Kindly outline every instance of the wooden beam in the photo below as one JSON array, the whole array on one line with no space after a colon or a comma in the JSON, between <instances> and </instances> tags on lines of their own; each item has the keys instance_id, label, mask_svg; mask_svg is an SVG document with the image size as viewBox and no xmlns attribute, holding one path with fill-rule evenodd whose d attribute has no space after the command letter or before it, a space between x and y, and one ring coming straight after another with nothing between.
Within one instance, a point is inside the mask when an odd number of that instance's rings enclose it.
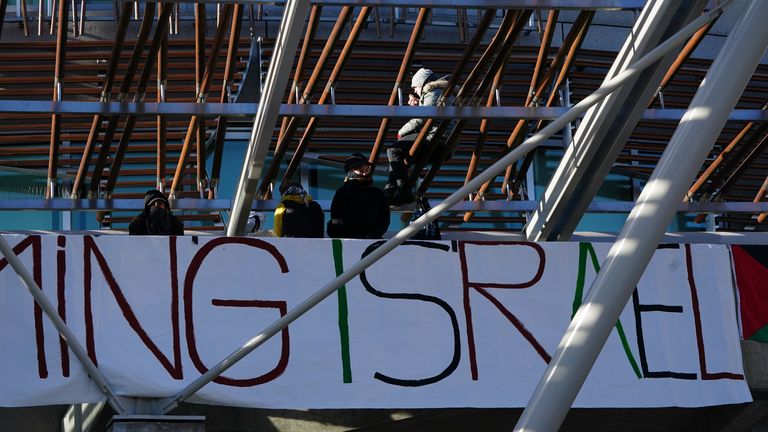
<instances>
[{"instance_id":1,"label":"wooden beam","mask_svg":"<svg viewBox=\"0 0 768 432\"><path fill-rule=\"evenodd\" d=\"M215 68L218 55L223 41L226 28L232 14L232 4L225 4L224 17L217 29L214 38L211 54L208 59L201 84L200 90L197 96L197 103L205 102ZM180 154L177 167L169 193L169 197L175 198L181 183L181 179L189 152L189 148L193 137L200 128L200 121L202 117L194 115L190 121Z\"/></svg>"},{"instance_id":2,"label":"wooden beam","mask_svg":"<svg viewBox=\"0 0 768 432\"><path fill-rule=\"evenodd\" d=\"M111 92L120 58L121 53L128 25L130 21L130 13L132 5L128 2L124 2L123 5L110 55L107 71L105 75L100 101L107 102L111 99ZM103 115L97 114L93 118L90 130L86 142L81 160L73 185L71 193L71 198L75 199L80 197L80 189L84 182L84 177L87 172L93 152L96 140L100 131L103 119Z\"/></svg>"},{"instance_id":3,"label":"wooden beam","mask_svg":"<svg viewBox=\"0 0 768 432\"><path fill-rule=\"evenodd\" d=\"M66 51L67 33L66 21L68 4L66 0L59 1L59 13L58 17L59 25L56 41L56 47L53 98L53 101L60 101L63 93L64 65L64 59ZM49 156L48 175L46 186L46 198L54 198L56 193L57 172L60 142L61 115L53 113L51 123L50 146Z\"/></svg>"},{"instance_id":4,"label":"wooden beam","mask_svg":"<svg viewBox=\"0 0 768 432\"><path fill-rule=\"evenodd\" d=\"M134 99L135 102L143 102L145 97L154 64L162 41L167 37L168 19L172 10L172 5L168 3L163 3L160 10L160 14L147 55L141 75L137 84L136 93ZM118 146L115 152L109 175L105 189L106 196L109 198L114 190L119 172L137 120L137 116L132 115L127 117ZM154 15L154 11L149 2L145 7L145 14Z\"/></svg>"},{"instance_id":5,"label":"wooden beam","mask_svg":"<svg viewBox=\"0 0 768 432\"><path fill-rule=\"evenodd\" d=\"M313 94L316 84L332 52L333 52L348 18L352 10L351 6L343 6L340 12L336 22L316 63L313 71L298 103L303 104L309 103ZM263 176L256 193L257 197L269 198L270 193L270 186L272 181L276 177L289 144L293 136L299 125L299 119L295 118L291 118L283 136L278 141L271 161Z\"/></svg>"},{"instance_id":6,"label":"wooden beam","mask_svg":"<svg viewBox=\"0 0 768 432\"><path fill-rule=\"evenodd\" d=\"M235 4L231 26L224 77L220 99L221 103L229 103L231 86L235 67L236 55L238 48L242 26L243 14L243 4ZM214 158L212 163L211 182L209 186L209 193L208 198L213 199L217 197L218 187L223 156L224 139L226 135L227 123L227 117L220 115L217 119L217 125L214 146Z\"/></svg>"},{"instance_id":7,"label":"wooden beam","mask_svg":"<svg viewBox=\"0 0 768 432\"><path fill-rule=\"evenodd\" d=\"M408 70L411 66L417 42L420 41L426 22L426 18L429 12L429 8L421 8L417 17L405 52L388 102L388 106L393 106L401 92L402 83ZM375 165L377 162L381 147L389 127L390 120L388 117L384 117L381 122L371 153L368 161ZM378 37L380 37L380 30L378 26L378 8L376 8L377 32Z\"/></svg>"},{"instance_id":8,"label":"wooden beam","mask_svg":"<svg viewBox=\"0 0 768 432\"><path fill-rule=\"evenodd\" d=\"M326 103L349 57L352 47L356 42L366 22L371 10L369 6L363 6L360 10L358 17L353 26L334 67L327 83L317 103L321 105ZM282 186L289 179L291 179L300 166L300 162L312 136L319 120L315 117L312 117L308 124L281 181L281 193L283 189Z\"/></svg>"},{"instance_id":9,"label":"wooden beam","mask_svg":"<svg viewBox=\"0 0 768 432\"><path fill-rule=\"evenodd\" d=\"M142 21L132 54L125 72L117 98L117 102L124 102L127 97L134 79L138 64L143 54L144 47L149 36L152 26L152 22L154 18L155 3L147 3ZM119 116L111 116L105 131L91 178L88 194L88 198L96 198L96 197L106 161L109 155L112 142L119 118ZM133 5L135 11L135 2Z\"/></svg>"}]
</instances>

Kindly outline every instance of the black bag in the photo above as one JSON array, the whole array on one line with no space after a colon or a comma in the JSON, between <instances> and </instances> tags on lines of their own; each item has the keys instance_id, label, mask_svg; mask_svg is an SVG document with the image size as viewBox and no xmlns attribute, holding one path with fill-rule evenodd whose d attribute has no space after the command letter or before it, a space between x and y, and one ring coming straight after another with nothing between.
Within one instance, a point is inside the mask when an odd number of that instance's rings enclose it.
<instances>
[{"instance_id":1,"label":"black bag","mask_svg":"<svg viewBox=\"0 0 768 432\"><path fill-rule=\"evenodd\" d=\"M421 240L440 240L441 236L438 221L437 219L426 225L411 238ZM418 198L416 202L416 208L412 214L410 220L411 224L431 209L428 202L425 198Z\"/></svg>"}]
</instances>

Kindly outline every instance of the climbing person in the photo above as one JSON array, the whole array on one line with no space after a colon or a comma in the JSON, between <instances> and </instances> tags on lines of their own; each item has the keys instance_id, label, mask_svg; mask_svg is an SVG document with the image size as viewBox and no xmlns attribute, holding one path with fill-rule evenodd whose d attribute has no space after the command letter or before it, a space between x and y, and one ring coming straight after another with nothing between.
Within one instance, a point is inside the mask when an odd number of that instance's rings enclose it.
<instances>
[{"instance_id":1,"label":"climbing person","mask_svg":"<svg viewBox=\"0 0 768 432\"><path fill-rule=\"evenodd\" d=\"M411 190L413 185L409 184L409 178L408 165L411 159L409 153L412 145L417 138L425 122L424 118L413 118L403 125L398 132L397 136L398 140L387 148L387 156L389 164L389 176L384 192L390 205L397 206L413 202L415 199ZM436 106L440 98L448 85L447 77L441 77L429 69L421 68L411 78L411 87L413 92L409 96L409 106ZM433 126L425 137L427 141L431 141L434 137L437 127Z\"/></svg>"}]
</instances>

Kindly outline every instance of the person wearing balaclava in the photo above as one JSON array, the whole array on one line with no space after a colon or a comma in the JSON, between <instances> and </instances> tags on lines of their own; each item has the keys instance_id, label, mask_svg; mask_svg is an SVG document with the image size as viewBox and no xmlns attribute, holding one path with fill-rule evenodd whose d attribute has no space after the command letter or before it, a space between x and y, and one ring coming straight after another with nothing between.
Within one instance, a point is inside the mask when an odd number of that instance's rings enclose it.
<instances>
[{"instance_id":1,"label":"person wearing balaclava","mask_svg":"<svg viewBox=\"0 0 768 432\"><path fill-rule=\"evenodd\" d=\"M170 203L163 193L158 190L150 190L146 192L144 200L144 211L133 219L129 226L129 235L184 235L184 227L182 222L175 216L171 212Z\"/></svg>"},{"instance_id":2,"label":"person wearing balaclava","mask_svg":"<svg viewBox=\"0 0 768 432\"><path fill-rule=\"evenodd\" d=\"M384 192L390 204L396 206L413 202L414 198L408 178L408 170L407 165L410 161L409 150L419 134L425 122L423 118L413 118L403 125L398 132L397 139L399 140L387 147L387 155L389 163L389 177ZM412 92L409 96L409 106L436 106L441 96L448 85L447 77L440 77L430 69L420 68L413 76L411 82ZM433 126L425 138L428 142L433 139L437 127Z\"/></svg>"},{"instance_id":3,"label":"person wearing balaclava","mask_svg":"<svg viewBox=\"0 0 768 432\"><path fill-rule=\"evenodd\" d=\"M335 192L331 207L331 219L327 225L327 232L329 237L338 238L377 239L382 237L389 227L390 219L389 206L382 190L372 184L372 165L365 156L359 153L355 153L346 160L344 168L346 173L344 184Z\"/></svg>"}]
</instances>

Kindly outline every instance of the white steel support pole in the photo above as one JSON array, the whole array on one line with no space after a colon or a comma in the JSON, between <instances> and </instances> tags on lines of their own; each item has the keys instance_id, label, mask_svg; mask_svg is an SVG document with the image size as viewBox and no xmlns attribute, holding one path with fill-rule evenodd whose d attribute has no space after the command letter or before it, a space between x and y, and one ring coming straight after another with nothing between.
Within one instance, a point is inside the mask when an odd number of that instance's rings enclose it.
<instances>
[{"instance_id":1,"label":"white steel support pole","mask_svg":"<svg viewBox=\"0 0 768 432\"><path fill-rule=\"evenodd\" d=\"M395 248L403 243L420 230L485 183L496 176L527 153L533 150L601 100L652 65L673 49L681 45L702 26L716 18L721 13L720 9L714 9L695 20L626 69L611 79L605 82L593 93L583 99L579 103L479 174L469 182L398 233L364 258L352 265L343 273L325 285L305 300L210 369L176 394L159 402L158 412L167 413L276 334L302 315Z\"/></svg>"},{"instance_id":2,"label":"white steel support pole","mask_svg":"<svg viewBox=\"0 0 768 432\"><path fill-rule=\"evenodd\" d=\"M263 169L265 160L289 77L304 25L309 5L309 0L288 0L285 6L280 28L275 44L274 52L270 63L265 81L265 87L256 114L242 171L234 197L230 221L226 231L228 236L243 235L248 216Z\"/></svg>"},{"instance_id":3,"label":"white steel support pole","mask_svg":"<svg viewBox=\"0 0 768 432\"><path fill-rule=\"evenodd\" d=\"M519 431L556 431L563 421L620 314L646 267L682 199L726 122L768 45L768 28L765 24L765 18L768 14L768 0L751 0L717 56L670 141L663 155L605 260L586 298L574 317L514 430Z\"/></svg>"},{"instance_id":4,"label":"white steel support pole","mask_svg":"<svg viewBox=\"0 0 768 432\"><path fill-rule=\"evenodd\" d=\"M95 382L107 399L114 410L119 414L125 413L125 409L117 395L113 391L103 375L90 358L85 350L65 323L49 300L13 251L1 234L0 237L0 251L30 293L46 315L50 319L61 336L66 342L69 348L73 352L88 374Z\"/></svg>"}]
</instances>

